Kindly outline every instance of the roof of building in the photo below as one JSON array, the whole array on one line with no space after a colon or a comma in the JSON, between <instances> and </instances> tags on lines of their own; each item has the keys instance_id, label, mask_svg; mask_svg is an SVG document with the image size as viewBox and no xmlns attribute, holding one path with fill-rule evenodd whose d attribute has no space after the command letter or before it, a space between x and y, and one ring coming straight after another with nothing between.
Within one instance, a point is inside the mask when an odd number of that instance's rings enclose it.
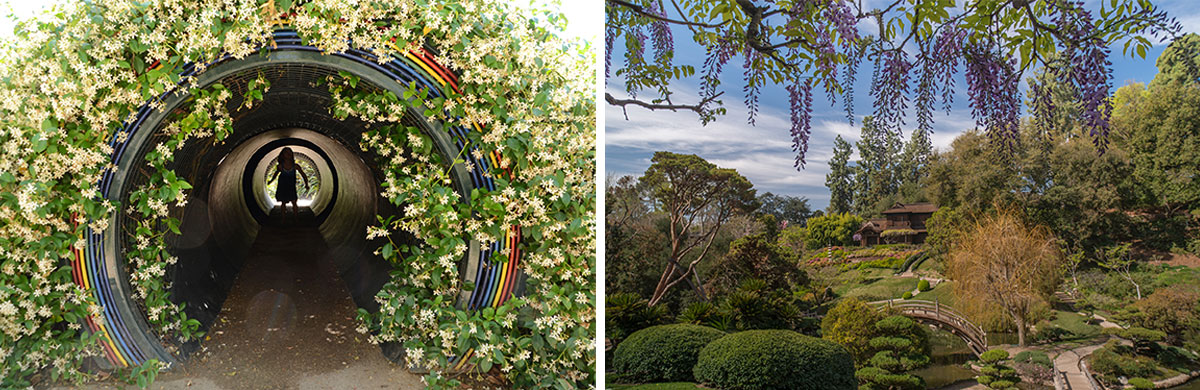
<instances>
[{"instance_id":1,"label":"roof of building","mask_svg":"<svg viewBox=\"0 0 1200 390\"><path fill-rule=\"evenodd\" d=\"M914 213L932 213L937 211L938 207L935 203L923 202L921 203L913 203L907 204L897 203L891 208L881 213L885 214Z\"/></svg>"},{"instance_id":2,"label":"roof of building","mask_svg":"<svg viewBox=\"0 0 1200 390\"><path fill-rule=\"evenodd\" d=\"M864 231L869 229L875 232L881 232L886 228L887 224L887 218L874 218L864 222L862 226L856 231L856 234Z\"/></svg>"}]
</instances>

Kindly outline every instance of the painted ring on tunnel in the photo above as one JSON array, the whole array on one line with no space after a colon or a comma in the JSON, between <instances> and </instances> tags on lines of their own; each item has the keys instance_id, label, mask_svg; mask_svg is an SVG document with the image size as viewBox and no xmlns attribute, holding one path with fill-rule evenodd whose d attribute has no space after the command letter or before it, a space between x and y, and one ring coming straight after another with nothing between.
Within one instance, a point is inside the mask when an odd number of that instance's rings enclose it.
<instances>
[{"instance_id":1,"label":"painted ring on tunnel","mask_svg":"<svg viewBox=\"0 0 1200 390\"><path fill-rule=\"evenodd\" d=\"M76 249L72 267L76 283L91 291L104 314L102 320L88 317L84 322L89 331L99 334L103 351L108 363L115 367L126 367L154 359L170 364L178 363L177 357L166 349L147 323L146 316L132 299L132 290L121 254L122 214L119 209L112 215L107 229L99 232L87 229L84 248ZM364 80L401 96L405 84L412 82L430 91L432 97L445 97L448 90L459 91L456 74L436 62L428 50L404 53L380 64L372 53L354 49L341 53L324 54L317 48L303 44L295 31L279 30L274 33L274 45L259 49L259 54L239 59L227 55L208 65L206 71L197 75L195 64L185 65L182 76L196 76L195 85L205 86L223 79L233 72L253 67L292 64L316 64L350 72ZM460 296L458 306L471 310L498 305L523 292L524 276L520 271L520 226L511 226L504 239L485 247L470 239L468 254L458 262L460 279L475 283L475 289ZM137 158L147 144L158 125L167 119L172 109L184 103L189 94L168 90L156 98L164 103L158 111L147 101L121 130L128 135L122 141L115 132L108 144L113 147L112 161L118 169L107 171L97 186L104 199L121 201L126 191L131 167L145 162ZM464 202L469 202L472 188L495 190L495 183L485 172L502 166L500 153L494 151L477 158L475 153L463 153L462 157L475 168L468 172L461 163L453 167L452 178ZM452 159L466 145L468 132L481 130L480 125L443 127L441 123L428 123L427 132L442 154ZM507 260L495 265L490 259L497 253L507 253ZM466 359L457 359L459 368Z\"/></svg>"}]
</instances>

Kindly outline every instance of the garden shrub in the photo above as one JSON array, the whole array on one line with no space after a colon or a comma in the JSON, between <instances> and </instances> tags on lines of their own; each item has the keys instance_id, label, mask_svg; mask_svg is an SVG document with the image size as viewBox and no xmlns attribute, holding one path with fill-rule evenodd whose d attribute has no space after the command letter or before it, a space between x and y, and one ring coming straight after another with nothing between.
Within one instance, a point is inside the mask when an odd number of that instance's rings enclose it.
<instances>
[{"instance_id":1,"label":"garden shrub","mask_svg":"<svg viewBox=\"0 0 1200 390\"><path fill-rule=\"evenodd\" d=\"M827 312L821 323L821 334L823 339L842 345L850 352L856 361L864 361L873 355L869 345L870 340L874 337L876 323L885 318L880 312L863 301L856 298L845 298Z\"/></svg>"},{"instance_id":2,"label":"garden shrub","mask_svg":"<svg viewBox=\"0 0 1200 390\"><path fill-rule=\"evenodd\" d=\"M984 385L991 389L1000 390L1016 390L1015 384L1021 380L1016 374L1016 370L1004 364L1008 360L1010 356L1008 352L1002 349L993 349L987 351L980 355L979 360L980 370L981 375L976 378L979 383Z\"/></svg>"},{"instance_id":3,"label":"garden shrub","mask_svg":"<svg viewBox=\"0 0 1200 390\"><path fill-rule=\"evenodd\" d=\"M901 259L894 257L886 257L886 258L867 261L859 262L856 268L858 270L862 270L870 268L887 269L897 269L902 263Z\"/></svg>"},{"instance_id":4,"label":"garden shrub","mask_svg":"<svg viewBox=\"0 0 1200 390\"><path fill-rule=\"evenodd\" d=\"M690 324L670 324L649 327L635 332L618 345L613 363L614 371L625 381L641 383L648 382L660 382L693 381L693 370L701 350L712 341L721 338L725 333L709 327Z\"/></svg>"},{"instance_id":5,"label":"garden shrub","mask_svg":"<svg viewBox=\"0 0 1200 390\"><path fill-rule=\"evenodd\" d=\"M708 386L723 389L756 390L780 390L801 389L824 390L853 390L857 388L853 358L845 348L831 342L786 330L752 330L727 335L708 344L701 352L694 370L696 380Z\"/></svg>"},{"instance_id":6,"label":"garden shrub","mask_svg":"<svg viewBox=\"0 0 1200 390\"><path fill-rule=\"evenodd\" d=\"M1139 377L1135 377L1128 380L1128 384L1135 389L1142 390L1147 390L1154 389L1155 387L1154 383L1147 379Z\"/></svg>"},{"instance_id":7,"label":"garden shrub","mask_svg":"<svg viewBox=\"0 0 1200 390\"><path fill-rule=\"evenodd\" d=\"M802 314L797 306L793 304L790 293L785 290L768 288L765 282L759 279L749 279L742 282L738 289L728 294L722 301L720 307L721 314L728 317L734 328L738 330L761 329L794 329L802 318Z\"/></svg>"},{"instance_id":8,"label":"garden shrub","mask_svg":"<svg viewBox=\"0 0 1200 390\"><path fill-rule=\"evenodd\" d=\"M605 310L606 314L606 337L612 340L614 344L619 345L626 337L639 330L652 326L666 323L668 318L666 307L662 305L649 306L647 300L633 293L617 293L607 297Z\"/></svg>"},{"instance_id":9,"label":"garden shrub","mask_svg":"<svg viewBox=\"0 0 1200 390\"><path fill-rule=\"evenodd\" d=\"M1116 340L1112 340L1103 347L1094 351L1089 360L1089 365L1092 370L1102 375L1104 379L1114 383L1117 377L1146 377L1153 376L1157 371L1157 365L1149 358L1134 356L1131 349L1120 345Z\"/></svg>"},{"instance_id":10,"label":"garden shrub","mask_svg":"<svg viewBox=\"0 0 1200 390\"><path fill-rule=\"evenodd\" d=\"M1042 351L1032 350L1020 352L1014 356L1013 361L1020 363L1029 363L1039 365L1048 368L1052 368L1052 362L1048 355Z\"/></svg>"},{"instance_id":11,"label":"garden shrub","mask_svg":"<svg viewBox=\"0 0 1200 390\"><path fill-rule=\"evenodd\" d=\"M1044 325L1039 327L1032 335L1031 337L1033 341L1041 343L1051 343L1069 339L1077 336L1076 334L1066 329L1056 325L1048 323L1044 323Z\"/></svg>"},{"instance_id":12,"label":"garden shrub","mask_svg":"<svg viewBox=\"0 0 1200 390\"><path fill-rule=\"evenodd\" d=\"M912 292L910 291L906 291L902 294L901 298L907 300L907 299L911 299L913 296Z\"/></svg>"},{"instance_id":13,"label":"garden shrub","mask_svg":"<svg viewBox=\"0 0 1200 390\"><path fill-rule=\"evenodd\" d=\"M918 282L917 289L922 292L923 292L931 290L932 288L929 281L924 279L922 279Z\"/></svg>"},{"instance_id":14,"label":"garden shrub","mask_svg":"<svg viewBox=\"0 0 1200 390\"><path fill-rule=\"evenodd\" d=\"M681 323L685 323L699 325L705 325L717 318L721 314L717 306L709 302L693 302L684 308L676 318L676 322Z\"/></svg>"}]
</instances>

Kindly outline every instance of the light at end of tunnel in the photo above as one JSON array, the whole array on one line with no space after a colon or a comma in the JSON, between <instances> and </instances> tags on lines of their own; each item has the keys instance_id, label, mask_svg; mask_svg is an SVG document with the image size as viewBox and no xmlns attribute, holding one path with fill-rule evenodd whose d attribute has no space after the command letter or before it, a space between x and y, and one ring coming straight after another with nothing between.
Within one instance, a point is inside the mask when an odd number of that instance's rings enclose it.
<instances>
[{"instance_id":1,"label":"light at end of tunnel","mask_svg":"<svg viewBox=\"0 0 1200 390\"><path fill-rule=\"evenodd\" d=\"M298 199L295 204L300 207L308 207L312 205L313 201L312 199ZM282 203L274 199L270 199L273 208L282 205Z\"/></svg>"}]
</instances>

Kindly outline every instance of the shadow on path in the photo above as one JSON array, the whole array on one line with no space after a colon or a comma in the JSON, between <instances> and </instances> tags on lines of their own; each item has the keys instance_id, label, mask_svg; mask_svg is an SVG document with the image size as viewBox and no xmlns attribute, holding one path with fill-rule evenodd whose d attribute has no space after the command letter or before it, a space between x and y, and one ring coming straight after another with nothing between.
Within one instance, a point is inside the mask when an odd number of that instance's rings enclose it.
<instances>
[{"instance_id":1,"label":"shadow on path","mask_svg":"<svg viewBox=\"0 0 1200 390\"><path fill-rule=\"evenodd\" d=\"M366 336L357 332L356 307L327 253L328 247L315 224L312 212L302 207L299 222L290 217L286 224L280 222L278 210L271 216L271 223L263 227L251 249L244 269L240 272L220 313L200 347L182 367L161 374L152 388L186 389L424 389L418 376L387 360L378 347L367 342ZM97 389L113 385L98 384Z\"/></svg>"}]
</instances>

